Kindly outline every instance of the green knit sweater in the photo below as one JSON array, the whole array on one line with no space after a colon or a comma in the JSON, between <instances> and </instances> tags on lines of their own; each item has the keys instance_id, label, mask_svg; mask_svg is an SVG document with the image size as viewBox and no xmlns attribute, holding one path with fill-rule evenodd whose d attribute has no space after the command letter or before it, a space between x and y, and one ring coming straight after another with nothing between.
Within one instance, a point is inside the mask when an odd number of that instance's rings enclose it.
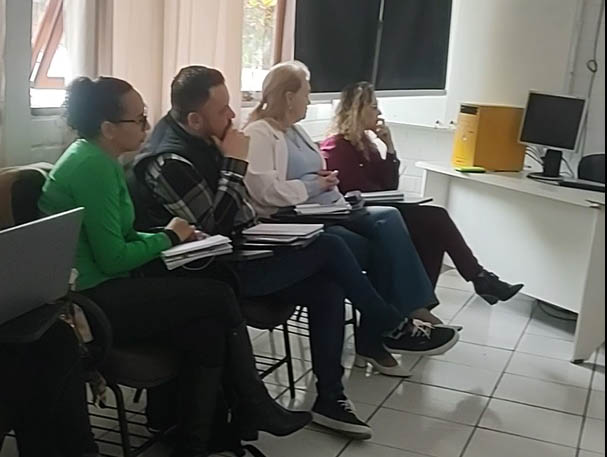
<instances>
[{"instance_id":1,"label":"green knit sweater","mask_svg":"<svg viewBox=\"0 0 607 457\"><path fill-rule=\"evenodd\" d=\"M158 257L161 252L171 246L171 241L165 233L148 234L135 231L133 227L134 217L134 208L128 192L122 167L117 160L113 158L92 142L81 139L74 142L56 163L43 188L43 192L39 202L39 209L45 214L52 214L81 206L85 208L83 223L77 247L76 266L79 273L76 286L78 290L88 289L112 278L128 276L130 271Z\"/></svg>"}]
</instances>

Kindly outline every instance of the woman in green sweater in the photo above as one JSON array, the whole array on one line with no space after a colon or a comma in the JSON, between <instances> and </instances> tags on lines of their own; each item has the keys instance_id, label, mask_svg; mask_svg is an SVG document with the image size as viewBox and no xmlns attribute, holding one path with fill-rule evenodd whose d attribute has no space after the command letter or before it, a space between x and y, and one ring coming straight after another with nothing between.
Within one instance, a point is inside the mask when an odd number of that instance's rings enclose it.
<instances>
[{"instance_id":1,"label":"woman in green sweater","mask_svg":"<svg viewBox=\"0 0 607 457\"><path fill-rule=\"evenodd\" d=\"M175 217L160 233L143 233L133 230L134 210L118 158L127 151L138 150L149 128L142 98L127 82L113 78L100 78L95 81L79 77L70 85L66 101L67 121L80 137L66 151L55 165L44 187L38 206L43 213L50 214L81 206L86 208L77 250L76 265L78 272L77 289L100 304L112 323L115 340L120 344L147 341L175 348L182 353L184 362L180 380L180 396L179 441L174 456L207 456L210 425L222 376L226 374L237 398L234 410L243 437L251 437L261 430L280 436L289 434L305 426L312 419L308 413L288 411L273 401L258 376L246 327L233 291L227 284L218 281L172 275L155 265L162 251L194 236L194 229L185 221Z\"/></svg>"}]
</instances>

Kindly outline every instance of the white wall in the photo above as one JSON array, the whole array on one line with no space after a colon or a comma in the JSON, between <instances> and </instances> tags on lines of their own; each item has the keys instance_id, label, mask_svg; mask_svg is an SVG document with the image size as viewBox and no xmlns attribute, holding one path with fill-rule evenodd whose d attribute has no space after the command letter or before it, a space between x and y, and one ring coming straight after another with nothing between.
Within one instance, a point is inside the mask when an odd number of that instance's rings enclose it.
<instances>
[{"instance_id":1,"label":"white wall","mask_svg":"<svg viewBox=\"0 0 607 457\"><path fill-rule=\"evenodd\" d=\"M605 11L600 15L601 0L585 0L581 21L581 27L574 65L571 86L571 93L577 96L587 97L592 74L586 67L586 62L593 57L595 32L600 27L597 55L599 70L595 78L591 95L589 99L587 134L583 155L600 152L605 153L605 30Z\"/></svg>"},{"instance_id":2,"label":"white wall","mask_svg":"<svg viewBox=\"0 0 607 457\"><path fill-rule=\"evenodd\" d=\"M576 22L577 0L458 0L455 9L456 18L453 49L450 58L450 71L447 88L446 122L457 119L459 104L463 102L475 102L524 106L529 89L560 92L565 89L568 76L568 63Z\"/></svg>"}]
</instances>

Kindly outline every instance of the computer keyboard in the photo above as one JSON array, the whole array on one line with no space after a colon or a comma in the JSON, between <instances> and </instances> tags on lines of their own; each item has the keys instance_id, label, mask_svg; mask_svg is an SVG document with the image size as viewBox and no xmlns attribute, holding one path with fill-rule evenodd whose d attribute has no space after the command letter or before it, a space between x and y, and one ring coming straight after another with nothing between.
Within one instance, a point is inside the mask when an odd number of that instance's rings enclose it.
<instances>
[{"instance_id":1,"label":"computer keyboard","mask_svg":"<svg viewBox=\"0 0 607 457\"><path fill-rule=\"evenodd\" d=\"M565 187L574 188L592 191L601 192L605 193L605 183L599 183L591 181L584 180L570 179L564 179L558 183L559 185Z\"/></svg>"}]
</instances>

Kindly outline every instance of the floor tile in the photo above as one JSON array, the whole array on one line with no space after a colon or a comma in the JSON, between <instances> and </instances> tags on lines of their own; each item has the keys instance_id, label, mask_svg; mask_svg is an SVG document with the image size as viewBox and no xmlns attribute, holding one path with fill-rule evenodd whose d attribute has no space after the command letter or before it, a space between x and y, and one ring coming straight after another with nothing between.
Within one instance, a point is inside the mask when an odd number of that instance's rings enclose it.
<instances>
[{"instance_id":1,"label":"floor tile","mask_svg":"<svg viewBox=\"0 0 607 457\"><path fill-rule=\"evenodd\" d=\"M499 372L482 369L429 358L425 358L416 366L413 375L408 381L437 386L480 395L490 395L497 383L500 376Z\"/></svg>"},{"instance_id":2,"label":"floor tile","mask_svg":"<svg viewBox=\"0 0 607 457\"><path fill-rule=\"evenodd\" d=\"M442 273L439 277L437 285L441 287L461 290L466 291L474 292L474 288L472 283L464 280L461 276L457 270L454 269L449 271Z\"/></svg>"},{"instance_id":3,"label":"floor tile","mask_svg":"<svg viewBox=\"0 0 607 457\"><path fill-rule=\"evenodd\" d=\"M264 382L277 385L288 386L288 375L286 365L284 365L264 378ZM312 366L311 362L305 361L298 359L293 359L293 372L295 381L301 378L310 372L311 372ZM268 366L260 366L258 363L258 368L266 369Z\"/></svg>"},{"instance_id":4,"label":"floor tile","mask_svg":"<svg viewBox=\"0 0 607 457\"><path fill-rule=\"evenodd\" d=\"M550 316L538 309L534 314L532 319L526 331L526 333L542 336L556 338L570 341L574 341L576 322L559 319Z\"/></svg>"},{"instance_id":5,"label":"floor tile","mask_svg":"<svg viewBox=\"0 0 607 457\"><path fill-rule=\"evenodd\" d=\"M279 438L264 434L253 444L269 457L330 457L334 457L345 447L347 440L336 435L314 431L315 430L304 429L294 434L284 438Z\"/></svg>"},{"instance_id":6,"label":"floor tile","mask_svg":"<svg viewBox=\"0 0 607 457\"><path fill-rule=\"evenodd\" d=\"M513 350L518 342L528 322L529 318L524 316L520 316L513 313L502 312L490 307L486 304L481 306L469 304L464 309L451 323L461 325L464 327L460 335L462 341L495 347L504 349ZM472 302L477 303L478 298Z\"/></svg>"},{"instance_id":7,"label":"floor tile","mask_svg":"<svg viewBox=\"0 0 607 457\"><path fill-rule=\"evenodd\" d=\"M283 333L280 331L275 331L271 333L266 331L266 335L262 335L253 341L254 353L256 354L277 355L282 356L285 354ZM293 358L311 362L310 343L309 338L296 335L290 335L290 339L292 355Z\"/></svg>"},{"instance_id":8,"label":"floor tile","mask_svg":"<svg viewBox=\"0 0 607 457\"><path fill-rule=\"evenodd\" d=\"M533 440L528 438L501 433L490 430L477 429L463 457L575 457L577 451L573 448L565 447L554 444Z\"/></svg>"},{"instance_id":9,"label":"floor tile","mask_svg":"<svg viewBox=\"0 0 607 457\"><path fill-rule=\"evenodd\" d=\"M354 402L360 402L375 405L380 405L402 380L401 378L390 377L358 369L345 370L345 372L343 380L347 397ZM300 388L315 391L315 377L310 373L296 384Z\"/></svg>"},{"instance_id":10,"label":"floor tile","mask_svg":"<svg viewBox=\"0 0 607 457\"><path fill-rule=\"evenodd\" d=\"M517 348L517 352L527 353L541 356L569 361L571 360L573 353L573 343L569 341L537 335L525 334L521 340L519 345Z\"/></svg>"},{"instance_id":11,"label":"floor tile","mask_svg":"<svg viewBox=\"0 0 607 457\"><path fill-rule=\"evenodd\" d=\"M480 426L494 430L510 433L530 438L568 446L577 446L582 421L582 417L501 400L492 399L480 422Z\"/></svg>"},{"instance_id":12,"label":"floor tile","mask_svg":"<svg viewBox=\"0 0 607 457\"><path fill-rule=\"evenodd\" d=\"M265 383L266 388L272 398L277 398L284 394L284 393L289 390L287 386L279 385L269 383Z\"/></svg>"},{"instance_id":13,"label":"floor tile","mask_svg":"<svg viewBox=\"0 0 607 457\"><path fill-rule=\"evenodd\" d=\"M605 457L605 454L601 454L583 450L580 450L578 457Z\"/></svg>"},{"instance_id":14,"label":"floor tile","mask_svg":"<svg viewBox=\"0 0 607 457\"><path fill-rule=\"evenodd\" d=\"M468 439L472 432L473 428L468 426L393 410L381 408L373 417L370 423L373 428L374 434L370 442L437 457L459 457Z\"/></svg>"},{"instance_id":15,"label":"floor tile","mask_svg":"<svg viewBox=\"0 0 607 457\"><path fill-rule=\"evenodd\" d=\"M506 369L506 372L538 379L585 388L589 387L591 381L592 369L585 365L575 365L569 362L563 360L551 359L533 355L518 352L513 355Z\"/></svg>"},{"instance_id":16,"label":"floor tile","mask_svg":"<svg viewBox=\"0 0 607 457\"><path fill-rule=\"evenodd\" d=\"M574 414L583 415L586 404L588 393L587 389L544 381L510 374L504 374L494 395L495 398L514 401Z\"/></svg>"},{"instance_id":17,"label":"floor tile","mask_svg":"<svg viewBox=\"0 0 607 457\"><path fill-rule=\"evenodd\" d=\"M352 442L343 453L339 457L428 457L420 454L389 447L373 444L366 442Z\"/></svg>"},{"instance_id":18,"label":"floor tile","mask_svg":"<svg viewBox=\"0 0 607 457\"><path fill-rule=\"evenodd\" d=\"M534 312L536 308L536 300L521 294L519 294L505 302L499 302L494 305L490 305L481 297L476 297L468 304L467 308L473 310L488 310L494 313L506 313L523 318L529 318Z\"/></svg>"},{"instance_id":19,"label":"floor tile","mask_svg":"<svg viewBox=\"0 0 607 457\"><path fill-rule=\"evenodd\" d=\"M603 420L605 420L605 392L597 391L591 391L591 393L587 415L588 417Z\"/></svg>"},{"instance_id":20,"label":"floor tile","mask_svg":"<svg viewBox=\"0 0 607 457\"><path fill-rule=\"evenodd\" d=\"M436 418L468 425L475 425L480 417L489 399L484 397L437 387L406 382L401 384L391 396L384 403L383 407Z\"/></svg>"},{"instance_id":21,"label":"floor tile","mask_svg":"<svg viewBox=\"0 0 607 457\"><path fill-rule=\"evenodd\" d=\"M587 418L584 427L580 448L586 450L604 454L605 452L605 421L595 419Z\"/></svg>"},{"instance_id":22,"label":"floor tile","mask_svg":"<svg viewBox=\"0 0 607 457\"><path fill-rule=\"evenodd\" d=\"M472 296L472 292L440 287L436 287L436 293L437 297L441 304L431 311L446 323L450 320L463 308L466 303Z\"/></svg>"},{"instance_id":23,"label":"floor tile","mask_svg":"<svg viewBox=\"0 0 607 457\"><path fill-rule=\"evenodd\" d=\"M445 361L473 367L502 372L504 369L512 353L511 351L468 343L460 341L450 350L447 353L440 356L433 356L432 359Z\"/></svg>"},{"instance_id":24,"label":"floor tile","mask_svg":"<svg viewBox=\"0 0 607 457\"><path fill-rule=\"evenodd\" d=\"M16 441L13 437L5 437L0 453L0 457L19 457Z\"/></svg>"}]
</instances>

